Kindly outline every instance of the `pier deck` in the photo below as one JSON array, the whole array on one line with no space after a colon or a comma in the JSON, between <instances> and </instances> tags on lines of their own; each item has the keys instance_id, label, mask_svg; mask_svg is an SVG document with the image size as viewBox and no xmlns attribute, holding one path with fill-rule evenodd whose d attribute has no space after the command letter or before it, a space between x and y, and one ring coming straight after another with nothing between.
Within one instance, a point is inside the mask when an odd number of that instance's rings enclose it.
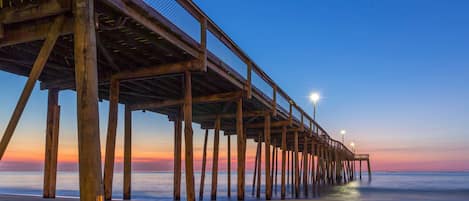
<instances>
[{"instance_id":1,"label":"pier deck","mask_svg":"<svg viewBox=\"0 0 469 201\"><path fill-rule=\"evenodd\" d=\"M185 156L187 199L194 200L192 123L196 123L208 131L213 128L218 145L220 130L226 135L236 135L238 164L237 199L244 200L246 140L257 141L256 171L261 171L261 153L264 149L266 198L270 200L272 193L273 173L280 157L282 177L282 198L285 197L285 183L294 181L296 194L300 194L300 180L306 189L312 183L315 193L321 185L346 182L353 179L353 170L350 163L355 160L354 153L340 142L332 139L324 129L300 107L206 15L192 1L112 0L0 0L0 70L28 77L28 81L0 143L0 160L4 153L17 125L35 83L39 81L42 89L49 92L48 116L46 135L46 159L44 197L54 197L60 110L58 95L61 90L73 90L77 91L80 178L81 200L91 200L104 195L105 199L111 199L117 122L117 104L125 104L124 198L130 198L131 142L131 111L147 111L167 115L169 120L174 122L175 132L175 161L174 198L180 199L181 171L181 145L185 146ZM99 138L97 100L110 100L104 171L102 176L99 152ZM179 24L168 19L158 5L168 3L182 11L181 18L189 16L191 23ZM189 25L196 26L196 35L182 30ZM293 180L285 181L285 171L291 171ZM216 193L216 178L212 187L212 198ZM215 170L219 162L215 156ZM185 141L180 141L184 133ZM260 179L253 183L261 183Z\"/></svg>"}]
</instances>

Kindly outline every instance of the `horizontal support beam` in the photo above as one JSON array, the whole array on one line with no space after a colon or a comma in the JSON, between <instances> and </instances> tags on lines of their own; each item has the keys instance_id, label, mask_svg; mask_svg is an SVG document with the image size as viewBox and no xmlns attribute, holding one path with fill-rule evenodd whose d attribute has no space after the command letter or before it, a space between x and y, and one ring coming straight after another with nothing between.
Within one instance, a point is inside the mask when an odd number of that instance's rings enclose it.
<instances>
[{"instance_id":1,"label":"horizontal support beam","mask_svg":"<svg viewBox=\"0 0 469 201\"><path fill-rule=\"evenodd\" d=\"M0 24L8 24L22 22L37 19L58 15L62 14L66 12L71 11L71 2L73 1L67 0L50 0L48 1L39 1L42 3L36 4L28 4L26 7L20 8L13 7L3 8L0 14Z\"/></svg>"},{"instance_id":2,"label":"horizontal support beam","mask_svg":"<svg viewBox=\"0 0 469 201\"><path fill-rule=\"evenodd\" d=\"M192 98L192 104L208 103L223 102L232 101L238 98L242 97L242 92L238 91L240 92L231 92L215 94L204 96L196 97ZM178 99L176 100L168 100L148 103L136 104L130 105L130 109L133 110L139 110L154 109L174 106L181 105L184 103L184 99Z\"/></svg>"},{"instance_id":3,"label":"horizontal support beam","mask_svg":"<svg viewBox=\"0 0 469 201\"><path fill-rule=\"evenodd\" d=\"M214 120L218 117L220 117L222 119L234 119L236 118L236 114L226 113L228 114L223 114L203 115L195 116L194 114L193 118L197 120ZM263 117L266 113L270 113L266 111L244 111L243 114L243 118L254 117Z\"/></svg>"},{"instance_id":4,"label":"horizontal support beam","mask_svg":"<svg viewBox=\"0 0 469 201\"><path fill-rule=\"evenodd\" d=\"M289 126L290 124L291 123L287 120L285 121L276 121L271 123L271 128L286 126ZM248 128L264 128L264 123L257 123L253 124L249 124L245 127Z\"/></svg>"},{"instance_id":5,"label":"horizontal support beam","mask_svg":"<svg viewBox=\"0 0 469 201\"><path fill-rule=\"evenodd\" d=\"M186 61L174 63L158 65L149 67L139 68L135 70L129 71L125 71L119 72L113 75L111 79L122 80L120 81L127 80L134 80L138 79L149 78L163 75L183 73L186 71L200 71L204 69L200 65L200 61L196 60L189 60L191 61Z\"/></svg>"},{"instance_id":6,"label":"horizontal support beam","mask_svg":"<svg viewBox=\"0 0 469 201\"><path fill-rule=\"evenodd\" d=\"M42 20L33 21L25 23L17 24L9 26L3 25L3 37L0 41L0 48L3 47L8 46L40 40L44 40L46 37L53 23L53 19L46 19ZM59 35L65 35L73 33L73 18L66 18Z\"/></svg>"}]
</instances>

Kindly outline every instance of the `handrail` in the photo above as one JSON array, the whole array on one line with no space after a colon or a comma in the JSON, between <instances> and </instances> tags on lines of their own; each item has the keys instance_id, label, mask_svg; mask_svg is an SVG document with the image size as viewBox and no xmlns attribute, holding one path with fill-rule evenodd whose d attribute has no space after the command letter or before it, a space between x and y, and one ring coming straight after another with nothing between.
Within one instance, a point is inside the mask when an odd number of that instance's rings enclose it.
<instances>
[{"instance_id":1,"label":"handrail","mask_svg":"<svg viewBox=\"0 0 469 201\"><path fill-rule=\"evenodd\" d=\"M280 109L286 111L289 111L280 105L280 108L276 105L278 104L276 96L281 96L290 103L290 120L292 115L291 110L293 106L301 115L300 120L301 128L310 128L311 133L315 133L319 136L327 136L328 139L331 139L330 135L310 116L300 107L296 103L291 97L269 77L241 48L208 16L193 2L190 0L177 0L175 1L199 22L201 27L201 33L205 31L209 31L232 52L241 59L247 67L248 71L247 73L246 86L248 89L248 97L250 96L252 84L251 75L252 70L255 73L272 88L272 106L275 114ZM201 37L200 41L207 41L206 34L201 34ZM206 48L206 44L200 44L202 51L204 51L203 48ZM342 145L349 153L352 153L346 146Z\"/></svg>"}]
</instances>

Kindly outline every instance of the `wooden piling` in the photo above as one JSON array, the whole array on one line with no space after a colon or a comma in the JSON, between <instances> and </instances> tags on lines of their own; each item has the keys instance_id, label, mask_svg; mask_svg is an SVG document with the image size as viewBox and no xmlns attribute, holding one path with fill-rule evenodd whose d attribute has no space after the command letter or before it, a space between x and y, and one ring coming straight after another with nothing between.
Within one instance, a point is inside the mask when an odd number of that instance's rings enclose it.
<instances>
[{"instance_id":1,"label":"wooden piling","mask_svg":"<svg viewBox=\"0 0 469 201\"><path fill-rule=\"evenodd\" d=\"M237 102L236 119L237 144L238 154L237 175L238 179L237 188L237 194L238 200L244 200L245 190L245 167L246 145L246 133L244 132L243 125L243 105L242 98L239 98Z\"/></svg>"},{"instance_id":2,"label":"wooden piling","mask_svg":"<svg viewBox=\"0 0 469 201\"><path fill-rule=\"evenodd\" d=\"M298 198L299 198L299 162L299 158L298 151L299 153L298 140L298 133L296 130L294 133L294 147L295 155L294 159L295 173L295 184L294 182L295 188L295 197Z\"/></svg>"},{"instance_id":3,"label":"wooden piling","mask_svg":"<svg viewBox=\"0 0 469 201\"><path fill-rule=\"evenodd\" d=\"M258 137L259 141L257 143L256 153L255 157L254 168L253 178L252 187L252 196L254 196L256 181L257 167L258 166L259 154L261 146L260 140L260 136Z\"/></svg>"},{"instance_id":4,"label":"wooden piling","mask_svg":"<svg viewBox=\"0 0 469 201\"><path fill-rule=\"evenodd\" d=\"M231 135L227 135L227 195L230 199L231 195Z\"/></svg>"},{"instance_id":5,"label":"wooden piling","mask_svg":"<svg viewBox=\"0 0 469 201\"><path fill-rule=\"evenodd\" d=\"M221 120L219 116L216 117L215 124L214 142L213 149L213 154L212 173L211 192L211 200L216 200L217 192L218 172L218 167L219 147L219 136L221 124Z\"/></svg>"},{"instance_id":6,"label":"wooden piling","mask_svg":"<svg viewBox=\"0 0 469 201\"><path fill-rule=\"evenodd\" d=\"M208 129L205 129L204 145L203 148L202 164L201 177L200 183L199 196L199 200L203 200L204 187L205 181L206 162L207 150L208 132Z\"/></svg>"},{"instance_id":7,"label":"wooden piling","mask_svg":"<svg viewBox=\"0 0 469 201\"><path fill-rule=\"evenodd\" d=\"M56 186L57 165L58 145L59 128L60 112L60 107L58 104L58 89L49 89L48 94L48 100L47 117L45 153L44 171L44 175L43 198L55 198Z\"/></svg>"},{"instance_id":8,"label":"wooden piling","mask_svg":"<svg viewBox=\"0 0 469 201\"><path fill-rule=\"evenodd\" d=\"M305 134L304 132L303 154L302 152L303 158L303 188L304 194L307 198L308 194L308 142L306 132Z\"/></svg>"},{"instance_id":9,"label":"wooden piling","mask_svg":"<svg viewBox=\"0 0 469 201\"><path fill-rule=\"evenodd\" d=\"M99 200L104 200L103 191L99 127L98 94L97 51L96 48L95 17L94 0L75 0L73 8L74 20L74 31L75 77L77 96L77 117L79 157L80 196L80 199L84 201Z\"/></svg>"},{"instance_id":10,"label":"wooden piling","mask_svg":"<svg viewBox=\"0 0 469 201\"><path fill-rule=\"evenodd\" d=\"M174 123L174 158L173 189L173 199L176 200L180 200L181 178L181 172L182 166L181 168L182 153L181 155L182 147L182 120L181 116L182 110L179 110L179 111L176 116ZM205 141L207 140L207 130L206 132Z\"/></svg>"},{"instance_id":11,"label":"wooden piling","mask_svg":"<svg viewBox=\"0 0 469 201\"><path fill-rule=\"evenodd\" d=\"M131 165L132 137L132 112L128 106L126 104L125 109L125 115L124 119L125 123L124 128L124 169L123 190L123 199L126 200L130 200L131 198Z\"/></svg>"},{"instance_id":12,"label":"wooden piling","mask_svg":"<svg viewBox=\"0 0 469 201\"><path fill-rule=\"evenodd\" d=\"M265 155L265 192L266 200L270 200L271 199L272 191L271 184L272 186L271 180L270 163L270 141L271 135L270 137L271 122L271 118L270 114L266 114L264 117L265 122L264 123L264 135Z\"/></svg>"},{"instance_id":13,"label":"wooden piling","mask_svg":"<svg viewBox=\"0 0 469 201\"><path fill-rule=\"evenodd\" d=\"M362 161L360 158L359 163L359 178L361 181L362 177Z\"/></svg>"},{"instance_id":14,"label":"wooden piling","mask_svg":"<svg viewBox=\"0 0 469 201\"><path fill-rule=\"evenodd\" d=\"M286 135L287 130L286 126L283 126L282 129L282 144L281 142L282 150L282 161L281 185L281 199L284 200L286 196L286 183L285 179L286 169L286 155L287 155Z\"/></svg>"},{"instance_id":15,"label":"wooden piling","mask_svg":"<svg viewBox=\"0 0 469 201\"><path fill-rule=\"evenodd\" d=\"M261 133L259 133L258 142L259 142L258 146L259 150L259 157L257 163L257 167L258 171L257 176L257 182L256 197L259 198L260 198L261 179L262 170L261 165L262 159L261 161L262 153L262 144L261 139L262 141Z\"/></svg>"},{"instance_id":16,"label":"wooden piling","mask_svg":"<svg viewBox=\"0 0 469 201\"><path fill-rule=\"evenodd\" d=\"M369 159L367 159L368 173L369 180L371 180L372 177L371 172L371 168Z\"/></svg>"},{"instance_id":17,"label":"wooden piling","mask_svg":"<svg viewBox=\"0 0 469 201\"><path fill-rule=\"evenodd\" d=\"M277 184L278 168L278 150L276 146L275 149L275 171L274 184L275 194L277 194L277 190L278 182Z\"/></svg>"},{"instance_id":18,"label":"wooden piling","mask_svg":"<svg viewBox=\"0 0 469 201\"><path fill-rule=\"evenodd\" d=\"M192 91L191 72L185 70L184 77L184 106L183 104L184 112L184 127L185 149L185 168L186 190L186 197L187 201L195 201L194 183L194 179L193 156L193 140L192 117Z\"/></svg>"},{"instance_id":19,"label":"wooden piling","mask_svg":"<svg viewBox=\"0 0 469 201\"><path fill-rule=\"evenodd\" d=\"M119 89L119 80L111 80L109 98L109 110L108 125L106 145L105 159L104 170L104 195L106 200L112 200L112 189L114 168L115 156L115 150L116 136L118 116Z\"/></svg>"}]
</instances>

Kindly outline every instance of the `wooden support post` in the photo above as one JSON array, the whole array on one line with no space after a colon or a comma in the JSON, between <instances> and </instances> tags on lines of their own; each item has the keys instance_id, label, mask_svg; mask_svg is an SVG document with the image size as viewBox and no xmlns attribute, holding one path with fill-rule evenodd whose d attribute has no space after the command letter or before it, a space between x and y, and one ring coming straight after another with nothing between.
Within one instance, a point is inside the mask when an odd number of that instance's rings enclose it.
<instances>
[{"instance_id":1,"label":"wooden support post","mask_svg":"<svg viewBox=\"0 0 469 201\"><path fill-rule=\"evenodd\" d=\"M369 180L371 180L372 177L371 172L371 168L369 159L367 159L368 173Z\"/></svg>"},{"instance_id":2,"label":"wooden support post","mask_svg":"<svg viewBox=\"0 0 469 201\"><path fill-rule=\"evenodd\" d=\"M271 168L271 192L273 192L274 177L275 165L276 152L275 151L276 138L274 138L272 142L273 143L272 150Z\"/></svg>"},{"instance_id":3,"label":"wooden support post","mask_svg":"<svg viewBox=\"0 0 469 201\"><path fill-rule=\"evenodd\" d=\"M203 68L205 72L207 68L207 19L204 17L203 16L201 20L200 18L200 25L201 23L200 30L201 39L200 42L200 59L202 70Z\"/></svg>"},{"instance_id":4,"label":"wooden support post","mask_svg":"<svg viewBox=\"0 0 469 201\"><path fill-rule=\"evenodd\" d=\"M265 186L266 200L270 200L272 195L271 192L272 188L271 187L272 183L271 182L270 161L270 140L271 138L270 133L271 125L270 127L271 122L271 118L270 114L266 114L264 118L264 128L265 156Z\"/></svg>"},{"instance_id":5,"label":"wooden support post","mask_svg":"<svg viewBox=\"0 0 469 201\"><path fill-rule=\"evenodd\" d=\"M109 114L107 135L106 146L105 158L104 171L104 191L106 200L112 200L112 189L114 168L115 156L115 150L116 136L118 116L119 89L119 80L111 80L110 89L109 100Z\"/></svg>"},{"instance_id":6,"label":"wooden support post","mask_svg":"<svg viewBox=\"0 0 469 201\"><path fill-rule=\"evenodd\" d=\"M257 168L258 170L257 166L259 158L259 154L261 146L260 137L259 138L259 142L258 140L257 146L255 158L254 169L253 177L252 188L252 196L254 196L256 180Z\"/></svg>"},{"instance_id":7,"label":"wooden support post","mask_svg":"<svg viewBox=\"0 0 469 201\"><path fill-rule=\"evenodd\" d=\"M287 164L286 172L287 176L286 181L286 186L285 186L287 189L288 185L291 185L290 180L290 169L291 171L290 164L290 151L287 150L286 152L287 158L286 162Z\"/></svg>"},{"instance_id":8,"label":"wooden support post","mask_svg":"<svg viewBox=\"0 0 469 201\"><path fill-rule=\"evenodd\" d=\"M227 195L230 199L231 195L231 135L227 135L227 181Z\"/></svg>"},{"instance_id":9,"label":"wooden support post","mask_svg":"<svg viewBox=\"0 0 469 201\"><path fill-rule=\"evenodd\" d=\"M306 133L304 133L304 140L302 156L303 156L303 189L305 197L309 196L308 195L308 148L308 142Z\"/></svg>"},{"instance_id":10,"label":"wooden support post","mask_svg":"<svg viewBox=\"0 0 469 201\"><path fill-rule=\"evenodd\" d=\"M298 198L299 198L299 163L299 158L298 151L299 153L298 138L298 133L296 130L294 133L294 143L295 155L294 159L295 163L295 197Z\"/></svg>"},{"instance_id":11,"label":"wooden support post","mask_svg":"<svg viewBox=\"0 0 469 201\"><path fill-rule=\"evenodd\" d=\"M244 200L245 184L245 171L246 143L246 133L244 132L243 125L243 105L242 98L239 98L237 102L236 119L237 144L238 154L237 175L238 179L237 188L237 194L238 200Z\"/></svg>"},{"instance_id":12,"label":"wooden support post","mask_svg":"<svg viewBox=\"0 0 469 201\"><path fill-rule=\"evenodd\" d=\"M249 60L249 62L247 62L247 78L246 82L247 90L247 98L250 99L252 98L252 64Z\"/></svg>"},{"instance_id":13,"label":"wooden support post","mask_svg":"<svg viewBox=\"0 0 469 201\"><path fill-rule=\"evenodd\" d=\"M362 160L359 160L359 179L362 180Z\"/></svg>"},{"instance_id":14,"label":"wooden support post","mask_svg":"<svg viewBox=\"0 0 469 201\"><path fill-rule=\"evenodd\" d=\"M291 162L290 160L291 166L290 176L291 175L290 181L291 185L290 186L290 190L293 198L294 196L295 198L295 172L294 174L295 170L295 156L294 158L293 154L295 151L296 150L292 150L291 152L290 150L290 154Z\"/></svg>"},{"instance_id":15,"label":"wooden support post","mask_svg":"<svg viewBox=\"0 0 469 201\"><path fill-rule=\"evenodd\" d=\"M218 167L219 147L219 139L221 123L221 120L218 116L215 121L215 131L214 136L213 155L212 171L211 194L211 200L216 200L217 192L218 172Z\"/></svg>"},{"instance_id":16,"label":"wooden support post","mask_svg":"<svg viewBox=\"0 0 469 201\"><path fill-rule=\"evenodd\" d=\"M25 107L34 88L36 82L41 74L46 63L58 37L65 19L63 16L61 16L56 18L53 24L50 29L46 39L36 59L30 72L29 76L9 122L6 128L3 136L0 142L0 160L2 159L6 149L9 143L19 121L21 117Z\"/></svg>"},{"instance_id":17,"label":"wooden support post","mask_svg":"<svg viewBox=\"0 0 469 201\"><path fill-rule=\"evenodd\" d=\"M315 173L315 146L316 146L313 138L312 142L311 147L312 162L311 160L311 179L312 187L313 197L317 196L316 195L316 190Z\"/></svg>"},{"instance_id":18,"label":"wooden support post","mask_svg":"<svg viewBox=\"0 0 469 201\"><path fill-rule=\"evenodd\" d=\"M46 133L45 161L44 166L44 175L43 198L55 198L56 186L57 165L58 143L59 129L60 111L60 107L58 104L58 89L49 89L48 96L47 122Z\"/></svg>"},{"instance_id":19,"label":"wooden support post","mask_svg":"<svg viewBox=\"0 0 469 201\"><path fill-rule=\"evenodd\" d=\"M278 182L277 184L278 168L278 150L276 146L275 149L275 175L274 182L275 180L274 184L275 194L277 194L277 190Z\"/></svg>"},{"instance_id":20,"label":"wooden support post","mask_svg":"<svg viewBox=\"0 0 469 201\"><path fill-rule=\"evenodd\" d=\"M260 132L258 139L259 145L258 143L259 153L259 157L257 163L258 174L257 175L257 184L256 197L259 198L260 198L260 194L261 180L262 169L261 166L262 148L262 144L261 140L262 140L261 134Z\"/></svg>"},{"instance_id":21,"label":"wooden support post","mask_svg":"<svg viewBox=\"0 0 469 201\"><path fill-rule=\"evenodd\" d=\"M285 176L286 166L286 153L287 149L286 140L286 134L287 130L286 126L283 126L282 129L282 164L281 183L281 199L284 200L286 196Z\"/></svg>"},{"instance_id":22,"label":"wooden support post","mask_svg":"<svg viewBox=\"0 0 469 201\"><path fill-rule=\"evenodd\" d=\"M200 183L199 200L203 200L204 186L205 180L206 162L207 149L208 133L208 129L205 129L204 145L203 148L202 165L201 178Z\"/></svg>"},{"instance_id":23,"label":"wooden support post","mask_svg":"<svg viewBox=\"0 0 469 201\"><path fill-rule=\"evenodd\" d=\"M185 70L184 77L184 103L183 108L184 112L184 126L185 148L185 167L186 189L186 197L187 201L195 201L194 178L193 155L193 140L192 117L192 91L191 76L191 72Z\"/></svg>"},{"instance_id":24,"label":"wooden support post","mask_svg":"<svg viewBox=\"0 0 469 201\"><path fill-rule=\"evenodd\" d=\"M126 200L130 200L131 198L131 165L132 137L132 112L128 106L126 104L125 109L125 115L124 119L125 123L124 128L124 177L123 182L124 180L123 189L123 199Z\"/></svg>"},{"instance_id":25,"label":"wooden support post","mask_svg":"<svg viewBox=\"0 0 469 201\"><path fill-rule=\"evenodd\" d=\"M77 95L78 139L80 190L80 199L88 201L95 200L104 200L103 191L99 127L98 94L98 83L97 60L95 20L94 0L75 0L73 8L74 20L74 44L75 78Z\"/></svg>"},{"instance_id":26,"label":"wooden support post","mask_svg":"<svg viewBox=\"0 0 469 201\"><path fill-rule=\"evenodd\" d=\"M182 148L182 120L181 115L182 111L180 109L174 121L174 159L173 188L173 196L174 200L180 200L181 178L181 164L182 156L181 152ZM207 130L206 132L205 141L207 140ZM203 171L204 175L205 171Z\"/></svg>"}]
</instances>

